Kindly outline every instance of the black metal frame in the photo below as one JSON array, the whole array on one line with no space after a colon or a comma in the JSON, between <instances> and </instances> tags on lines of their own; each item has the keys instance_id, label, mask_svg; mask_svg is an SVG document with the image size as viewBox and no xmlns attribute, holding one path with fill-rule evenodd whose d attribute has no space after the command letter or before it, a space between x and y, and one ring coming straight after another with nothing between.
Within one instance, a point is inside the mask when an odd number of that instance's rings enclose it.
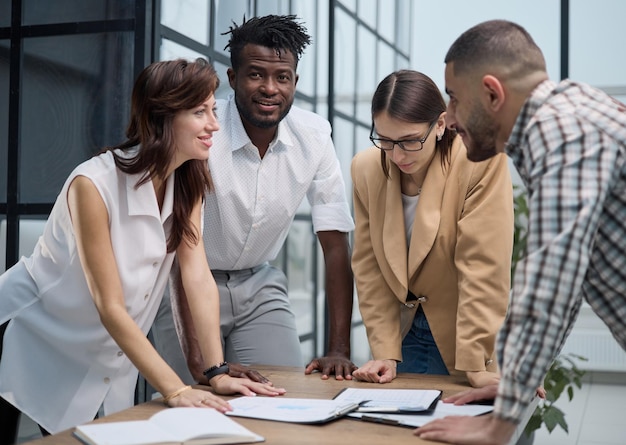
<instances>
[{"instance_id":1,"label":"black metal frame","mask_svg":"<svg viewBox=\"0 0 626 445\"><path fill-rule=\"evenodd\" d=\"M0 29L0 38L10 36L9 116L14 116L8 121L7 183L7 203L0 202L0 215L5 213L7 222L5 263L7 269L19 260L19 216L35 216L48 217L54 203L19 203L20 164L21 92L23 61L23 39L37 37L128 31L135 31L134 76L138 75L145 65L152 61L152 38L147 38L152 27L152 5L149 0L135 0L135 18L38 25L21 25L23 0L12 0L11 19L11 29Z\"/></svg>"}]
</instances>

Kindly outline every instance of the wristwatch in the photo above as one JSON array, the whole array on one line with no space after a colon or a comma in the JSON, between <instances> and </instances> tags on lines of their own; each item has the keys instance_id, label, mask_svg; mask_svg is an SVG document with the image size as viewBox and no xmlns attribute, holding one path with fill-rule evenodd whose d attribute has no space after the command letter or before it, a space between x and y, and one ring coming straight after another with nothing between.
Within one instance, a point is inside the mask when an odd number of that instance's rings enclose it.
<instances>
[{"instance_id":1,"label":"wristwatch","mask_svg":"<svg viewBox=\"0 0 626 445\"><path fill-rule=\"evenodd\" d=\"M229 368L228 363L224 361L216 365L210 367L203 371L203 373L209 382L213 377L214 377L221 374L225 374L229 373Z\"/></svg>"}]
</instances>

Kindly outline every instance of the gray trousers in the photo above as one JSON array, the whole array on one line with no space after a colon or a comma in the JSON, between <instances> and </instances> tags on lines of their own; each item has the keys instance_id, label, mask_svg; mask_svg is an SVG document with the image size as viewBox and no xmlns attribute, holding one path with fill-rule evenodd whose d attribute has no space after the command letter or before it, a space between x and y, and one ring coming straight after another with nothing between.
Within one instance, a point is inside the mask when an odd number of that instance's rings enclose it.
<instances>
[{"instance_id":1,"label":"gray trousers","mask_svg":"<svg viewBox=\"0 0 626 445\"><path fill-rule=\"evenodd\" d=\"M236 271L212 271L219 290L220 300L220 319L222 342L226 361L248 365L303 366L303 359L294 315L291 310L287 290L287 278L281 270L266 263L253 268ZM152 328L152 339L157 350L186 383L194 383L188 369L175 330L168 291L166 291L155 321Z\"/></svg>"}]
</instances>

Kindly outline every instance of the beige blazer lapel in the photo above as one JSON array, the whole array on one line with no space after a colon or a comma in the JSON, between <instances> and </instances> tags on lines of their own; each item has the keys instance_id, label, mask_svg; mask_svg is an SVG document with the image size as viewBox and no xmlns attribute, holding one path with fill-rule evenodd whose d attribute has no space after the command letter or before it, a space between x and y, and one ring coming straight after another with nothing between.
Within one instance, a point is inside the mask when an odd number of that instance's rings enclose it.
<instances>
[{"instance_id":1,"label":"beige blazer lapel","mask_svg":"<svg viewBox=\"0 0 626 445\"><path fill-rule=\"evenodd\" d=\"M387 186L384 212L383 239L383 244L385 257L398 282L402 287L400 293L406 295L408 288L407 259L407 251L404 216L401 195L400 173L394 165L390 163L390 172L391 180L387 181ZM397 286L389 286L397 292L398 290Z\"/></svg>"},{"instance_id":2,"label":"beige blazer lapel","mask_svg":"<svg viewBox=\"0 0 626 445\"><path fill-rule=\"evenodd\" d=\"M437 153L431 163L423 184L421 193L418 202L412 232L411 241L408 253L408 276L412 277L416 272L430 251L434 243L439 227L441 216L441 208L445 185L446 185L447 169L442 168L440 153Z\"/></svg>"}]
</instances>

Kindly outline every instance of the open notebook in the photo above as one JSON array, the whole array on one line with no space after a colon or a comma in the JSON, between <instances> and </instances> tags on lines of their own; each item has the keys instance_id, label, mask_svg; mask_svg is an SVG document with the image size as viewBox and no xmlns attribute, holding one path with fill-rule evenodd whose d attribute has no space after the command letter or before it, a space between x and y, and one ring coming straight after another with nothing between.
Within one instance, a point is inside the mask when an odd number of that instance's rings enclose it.
<instances>
[{"instance_id":1,"label":"open notebook","mask_svg":"<svg viewBox=\"0 0 626 445\"><path fill-rule=\"evenodd\" d=\"M437 402L441 396L441 390L403 389L359 388L345 388L334 397L334 400L357 403L360 407L356 410L361 413L367 413L424 414L434 411Z\"/></svg>"},{"instance_id":2,"label":"open notebook","mask_svg":"<svg viewBox=\"0 0 626 445\"><path fill-rule=\"evenodd\" d=\"M360 407L353 412L349 413L347 417L396 426L419 427L435 419L453 415L464 415L475 416L484 414L492 411L494 406L486 405L464 405L458 406L440 401L441 391L437 390L405 389L353 388L346 388L338 393L334 400L352 401L360 403Z\"/></svg>"},{"instance_id":3,"label":"open notebook","mask_svg":"<svg viewBox=\"0 0 626 445\"><path fill-rule=\"evenodd\" d=\"M358 408L358 403L347 401L320 399L279 397L270 397L256 396L252 397L242 396L228 401L233 410L226 413L227 415L285 422L302 423L325 423L342 417Z\"/></svg>"},{"instance_id":4,"label":"open notebook","mask_svg":"<svg viewBox=\"0 0 626 445\"><path fill-rule=\"evenodd\" d=\"M382 413L367 413L355 412L348 414L348 417L373 422L396 426L415 427L420 427L431 421L436 419L454 415L467 416L476 416L488 413L493 410L493 406L483 405L455 405L438 401L434 410L421 414L404 414Z\"/></svg>"},{"instance_id":5,"label":"open notebook","mask_svg":"<svg viewBox=\"0 0 626 445\"><path fill-rule=\"evenodd\" d=\"M89 445L173 445L188 444L198 445L246 443L265 441L263 437L254 433L223 414L211 408L204 408L182 407L180 408L168 408L160 411L147 420L91 423L77 426L73 433L77 438Z\"/></svg>"}]
</instances>

